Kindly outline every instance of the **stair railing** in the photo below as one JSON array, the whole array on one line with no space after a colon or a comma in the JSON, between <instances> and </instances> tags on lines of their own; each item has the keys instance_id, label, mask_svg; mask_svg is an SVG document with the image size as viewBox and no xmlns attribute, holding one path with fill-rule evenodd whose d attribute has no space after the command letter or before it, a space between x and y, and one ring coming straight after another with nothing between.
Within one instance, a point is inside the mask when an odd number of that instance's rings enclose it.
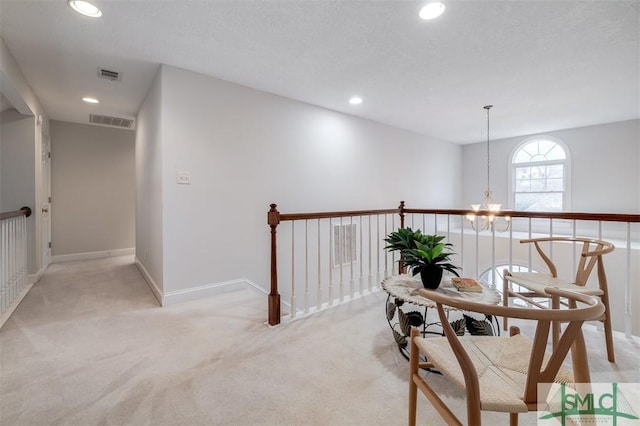
<instances>
[{"instance_id":1,"label":"stair railing","mask_svg":"<svg viewBox=\"0 0 640 426\"><path fill-rule=\"evenodd\" d=\"M24 207L19 210L10 212L0 213L0 312L3 318L1 325L18 303L27 285L28 275L27 232L26 218L31 215L31 208Z\"/></svg>"},{"instance_id":2,"label":"stair railing","mask_svg":"<svg viewBox=\"0 0 640 426\"><path fill-rule=\"evenodd\" d=\"M281 316L280 310L281 304L278 279L278 251L290 258L290 269L287 306L293 319L301 311L306 314L344 301L346 296L350 299L374 290L373 282L389 275L393 271L397 271L397 261L384 252L383 238L395 227L404 227L404 202L398 208L390 209L283 214L278 211L276 204L271 204L267 219L271 230L271 256L270 291L268 297L269 325L279 324ZM283 222L290 222L291 226L286 231L291 247L277 246L277 226ZM301 287L303 302L298 304L298 289L296 285L301 280L305 285ZM399 214L399 222L395 219Z\"/></svg>"},{"instance_id":3,"label":"stair railing","mask_svg":"<svg viewBox=\"0 0 640 426\"><path fill-rule=\"evenodd\" d=\"M609 281L619 283L617 298L618 325L614 322L614 329L625 332L626 336L640 335L640 310L635 302L640 291L640 214L611 214L607 213L502 211L493 215L510 217L511 225L505 233L493 230L479 231L471 228L466 218L470 210L458 209L408 209L402 201L398 208L390 209L285 214L278 211L276 204L271 204L268 214L268 223L271 229L271 260L270 291L268 297L268 322L272 325L280 324L283 306L290 318L309 314L379 289L381 280L402 270L400 259L384 250L384 239L390 231L407 226L424 232L445 235L454 246L454 264L461 266L463 275L479 278L485 276L485 284L500 288L502 269L525 268L536 269L538 261L528 245L519 244L520 239L536 237L565 235L591 237L613 241L617 250L608 257L607 274L611 276ZM567 270L575 271L574 256L559 252L554 255L566 259ZM278 238L291 244L278 244ZM490 212L473 212L479 216ZM288 227L279 226L284 222L288 222Z\"/></svg>"}]
</instances>

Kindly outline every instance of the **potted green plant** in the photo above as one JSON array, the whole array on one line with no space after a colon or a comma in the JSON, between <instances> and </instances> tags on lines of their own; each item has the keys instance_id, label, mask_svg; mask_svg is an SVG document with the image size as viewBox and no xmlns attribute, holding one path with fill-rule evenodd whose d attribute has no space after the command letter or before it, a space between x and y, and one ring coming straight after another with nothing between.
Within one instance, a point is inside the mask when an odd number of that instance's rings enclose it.
<instances>
[{"instance_id":1,"label":"potted green plant","mask_svg":"<svg viewBox=\"0 0 640 426\"><path fill-rule=\"evenodd\" d=\"M425 288L434 289L438 287L442 278L443 273L445 270L459 277L458 268L450 262L450 257L455 254L450 249L453 245L444 241L445 237L434 234L424 234L419 230L413 230L407 227L390 233L384 240L387 244L384 250L391 251L398 251L401 255L400 263L408 267L413 275L420 273L421 279Z\"/></svg>"}]
</instances>

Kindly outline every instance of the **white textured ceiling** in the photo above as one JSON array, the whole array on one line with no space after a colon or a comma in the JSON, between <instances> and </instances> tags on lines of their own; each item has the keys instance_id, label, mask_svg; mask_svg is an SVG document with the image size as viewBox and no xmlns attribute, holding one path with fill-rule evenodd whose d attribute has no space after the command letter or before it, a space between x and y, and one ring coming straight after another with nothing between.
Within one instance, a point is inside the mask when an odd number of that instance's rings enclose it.
<instances>
[{"instance_id":1,"label":"white textured ceiling","mask_svg":"<svg viewBox=\"0 0 640 426\"><path fill-rule=\"evenodd\" d=\"M492 103L492 139L640 118L640 39L639 0L557 1L446 1L447 11L437 21L420 21L416 15L423 2L380 0L211 1L95 0L105 15L96 20L73 13L64 0L0 0L0 33L51 119L86 123L90 112L134 117L161 62L331 109L337 110L456 143L481 142L486 136L484 104ZM122 72L122 81L117 83L97 78L97 66ZM102 101L97 107L82 103L81 96L96 96ZM364 97L363 105L352 106L346 101L354 93Z\"/></svg>"}]
</instances>

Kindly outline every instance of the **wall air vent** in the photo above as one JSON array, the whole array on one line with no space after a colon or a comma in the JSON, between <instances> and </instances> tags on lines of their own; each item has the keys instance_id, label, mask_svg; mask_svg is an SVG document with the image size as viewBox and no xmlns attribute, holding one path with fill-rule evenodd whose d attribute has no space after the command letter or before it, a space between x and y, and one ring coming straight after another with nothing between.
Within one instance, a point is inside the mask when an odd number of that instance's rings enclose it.
<instances>
[{"instance_id":1,"label":"wall air vent","mask_svg":"<svg viewBox=\"0 0 640 426\"><path fill-rule=\"evenodd\" d=\"M133 124L134 120L132 119L101 115L90 114L90 123L123 128L130 128Z\"/></svg>"},{"instance_id":2,"label":"wall air vent","mask_svg":"<svg viewBox=\"0 0 640 426\"><path fill-rule=\"evenodd\" d=\"M104 78L113 81L120 81L122 76L120 72L108 70L103 68L98 67L98 77Z\"/></svg>"},{"instance_id":3,"label":"wall air vent","mask_svg":"<svg viewBox=\"0 0 640 426\"><path fill-rule=\"evenodd\" d=\"M332 254L333 264L334 267L339 267L342 265L348 265L352 263L357 263L358 259L357 248L357 223L351 223L349 224L332 224L333 230L333 250Z\"/></svg>"}]
</instances>

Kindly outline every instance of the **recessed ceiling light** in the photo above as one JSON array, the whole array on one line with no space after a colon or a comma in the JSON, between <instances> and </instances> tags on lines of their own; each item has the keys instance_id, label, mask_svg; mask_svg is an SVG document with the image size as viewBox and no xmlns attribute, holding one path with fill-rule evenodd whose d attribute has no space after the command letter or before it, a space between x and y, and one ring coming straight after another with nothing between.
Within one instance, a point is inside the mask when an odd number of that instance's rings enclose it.
<instances>
[{"instance_id":1,"label":"recessed ceiling light","mask_svg":"<svg viewBox=\"0 0 640 426\"><path fill-rule=\"evenodd\" d=\"M68 0L68 5L77 12L83 15L96 18L102 16L101 10L92 4L86 1L78 0Z\"/></svg>"},{"instance_id":2,"label":"recessed ceiling light","mask_svg":"<svg viewBox=\"0 0 640 426\"><path fill-rule=\"evenodd\" d=\"M445 9L445 5L440 2L432 2L428 3L420 9L419 15L421 19L428 20L436 18L442 14Z\"/></svg>"},{"instance_id":3,"label":"recessed ceiling light","mask_svg":"<svg viewBox=\"0 0 640 426\"><path fill-rule=\"evenodd\" d=\"M99 100L95 98L89 97L83 97L82 99L84 102L96 104L99 103Z\"/></svg>"},{"instance_id":4,"label":"recessed ceiling light","mask_svg":"<svg viewBox=\"0 0 640 426\"><path fill-rule=\"evenodd\" d=\"M354 96L349 99L349 103L353 105L358 105L362 103L363 101L361 97L357 96Z\"/></svg>"}]
</instances>

